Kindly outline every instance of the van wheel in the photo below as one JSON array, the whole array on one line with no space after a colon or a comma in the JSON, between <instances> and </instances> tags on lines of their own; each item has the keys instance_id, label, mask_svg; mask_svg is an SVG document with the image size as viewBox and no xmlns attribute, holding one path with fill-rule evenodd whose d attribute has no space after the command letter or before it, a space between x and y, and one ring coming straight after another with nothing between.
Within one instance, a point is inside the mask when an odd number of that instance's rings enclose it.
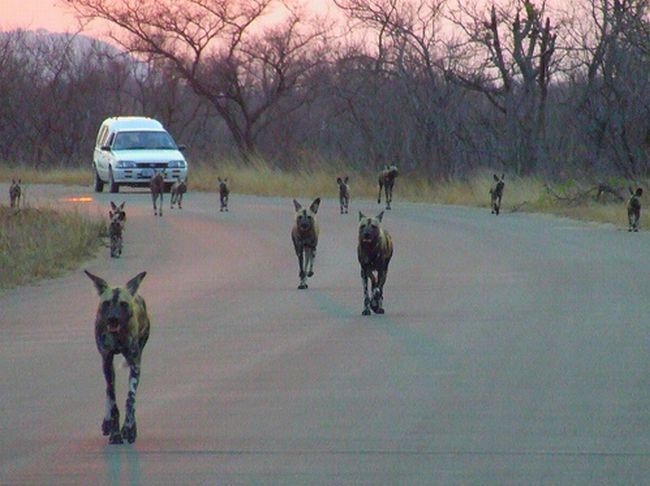
<instances>
[{"instance_id":1,"label":"van wheel","mask_svg":"<svg viewBox=\"0 0 650 486\"><path fill-rule=\"evenodd\" d=\"M103 191L104 183L99 176L99 175L95 169L94 188L95 192L99 193Z\"/></svg>"},{"instance_id":2,"label":"van wheel","mask_svg":"<svg viewBox=\"0 0 650 486\"><path fill-rule=\"evenodd\" d=\"M113 193L118 193L119 191L119 184L115 183L113 175L112 170L109 170L109 178L110 192Z\"/></svg>"}]
</instances>

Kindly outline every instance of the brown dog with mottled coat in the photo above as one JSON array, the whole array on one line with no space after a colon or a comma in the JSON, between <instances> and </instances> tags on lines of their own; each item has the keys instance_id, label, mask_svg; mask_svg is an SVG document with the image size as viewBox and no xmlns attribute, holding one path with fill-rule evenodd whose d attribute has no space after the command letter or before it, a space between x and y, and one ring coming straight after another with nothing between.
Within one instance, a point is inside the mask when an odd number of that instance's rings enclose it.
<instances>
[{"instance_id":1,"label":"brown dog with mottled coat","mask_svg":"<svg viewBox=\"0 0 650 486\"><path fill-rule=\"evenodd\" d=\"M229 211L228 207L230 190L228 184L228 177L224 178L218 177L219 190L220 204L220 212L225 212Z\"/></svg>"},{"instance_id":2,"label":"brown dog with mottled coat","mask_svg":"<svg viewBox=\"0 0 650 486\"><path fill-rule=\"evenodd\" d=\"M638 232L639 230L639 226L641 211L641 204L640 199L643 194L643 189L639 187L633 192L632 186L628 188L630 195L627 205L628 223L628 231L633 232L631 231Z\"/></svg>"},{"instance_id":3,"label":"brown dog with mottled coat","mask_svg":"<svg viewBox=\"0 0 650 486\"><path fill-rule=\"evenodd\" d=\"M10 203L10 208L18 209L20 205L20 201L22 193L21 182L20 178L17 182L15 179L13 179L9 189Z\"/></svg>"},{"instance_id":4,"label":"brown dog with mottled coat","mask_svg":"<svg viewBox=\"0 0 650 486\"><path fill-rule=\"evenodd\" d=\"M344 178L338 176L336 180L339 188L339 192L340 214L347 214L348 212L350 197L350 192L348 183L350 178L346 175Z\"/></svg>"},{"instance_id":5,"label":"brown dog with mottled coat","mask_svg":"<svg viewBox=\"0 0 650 486\"><path fill-rule=\"evenodd\" d=\"M187 191L187 183L185 180L178 178L171 187L170 209L174 209L174 205L177 205L178 209L182 209L182 200L184 195Z\"/></svg>"},{"instance_id":6,"label":"brown dog with mottled coat","mask_svg":"<svg viewBox=\"0 0 650 486\"><path fill-rule=\"evenodd\" d=\"M494 182L489 191L490 197L491 213L499 216L505 183L504 178L504 173L500 177L493 173Z\"/></svg>"},{"instance_id":7,"label":"brown dog with mottled coat","mask_svg":"<svg viewBox=\"0 0 650 486\"><path fill-rule=\"evenodd\" d=\"M100 299L95 321L95 339L97 348L102 358L102 366L106 384L106 403L102 429L103 435L108 436L110 444L121 444L125 440L132 444L136 439L137 433L135 414L135 401L140 378L142 352L147 342L150 332L150 323L144 299L136 292L147 272L142 272L128 281L124 287L112 287L103 279L85 270L86 275L93 281ZM126 402L126 414L123 426L120 430L120 416L116 401L115 384L114 355L123 355L130 370L128 392Z\"/></svg>"},{"instance_id":8,"label":"brown dog with mottled coat","mask_svg":"<svg viewBox=\"0 0 650 486\"><path fill-rule=\"evenodd\" d=\"M154 211L154 215L163 216L163 207L164 179L164 173L160 171L155 173L150 182L150 187L153 206ZM156 205L159 199L159 207Z\"/></svg>"},{"instance_id":9,"label":"brown dog with mottled coat","mask_svg":"<svg viewBox=\"0 0 650 486\"><path fill-rule=\"evenodd\" d=\"M126 213L124 210L125 202L123 202L118 206L112 200L110 203L111 209L109 212L109 226L110 248L110 256L115 258L121 256L123 245L123 234L126 218Z\"/></svg>"},{"instance_id":10,"label":"brown dog with mottled coat","mask_svg":"<svg viewBox=\"0 0 650 486\"><path fill-rule=\"evenodd\" d=\"M363 284L364 302L363 315L371 315L371 310L378 314L384 314L383 301L383 290L387 275L388 267L393 254L393 244L391 236L381 224L384 212L383 211L375 217L368 217L359 211L358 250L358 259L361 269L361 277ZM372 284L369 293L368 280Z\"/></svg>"},{"instance_id":11,"label":"brown dog with mottled coat","mask_svg":"<svg viewBox=\"0 0 650 486\"><path fill-rule=\"evenodd\" d=\"M386 165L384 169L379 172L378 179L378 183L379 189L377 201L379 205L381 202L382 187L385 190L386 209L390 211L391 206L393 191L395 180L400 173L396 165Z\"/></svg>"},{"instance_id":12,"label":"brown dog with mottled coat","mask_svg":"<svg viewBox=\"0 0 650 486\"><path fill-rule=\"evenodd\" d=\"M298 289L308 289L307 278L314 275L313 269L319 234L319 229L316 216L321 200L317 197L308 208L304 208L297 200L293 200L295 211L295 219L291 234L292 240L299 264L299 282Z\"/></svg>"}]
</instances>

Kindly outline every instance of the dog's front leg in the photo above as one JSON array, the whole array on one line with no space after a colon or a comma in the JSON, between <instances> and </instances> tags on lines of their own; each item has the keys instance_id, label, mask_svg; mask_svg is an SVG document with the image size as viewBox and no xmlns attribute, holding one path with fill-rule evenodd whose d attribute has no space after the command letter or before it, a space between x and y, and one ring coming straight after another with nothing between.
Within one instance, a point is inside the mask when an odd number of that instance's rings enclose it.
<instances>
[{"instance_id":1,"label":"dog's front leg","mask_svg":"<svg viewBox=\"0 0 650 486\"><path fill-rule=\"evenodd\" d=\"M128 392L126 403L125 421L121 432L124 439L131 443L135 442L137 435L137 429L135 417L135 407L136 395L140 377L140 368L139 359L131 358L126 359L130 369ZM133 352L139 354L139 349Z\"/></svg>"},{"instance_id":2,"label":"dog's front leg","mask_svg":"<svg viewBox=\"0 0 650 486\"><path fill-rule=\"evenodd\" d=\"M106 393L105 414L102 426L102 432L104 436L109 435L109 444L122 444L122 439L119 427L119 410L116 404L115 387L115 374L113 362L113 354L106 354L102 356L103 362L103 371L106 383Z\"/></svg>"},{"instance_id":3,"label":"dog's front leg","mask_svg":"<svg viewBox=\"0 0 650 486\"><path fill-rule=\"evenodd\" d=\"M313 268L316 255L316 248L307 247L305 251L306 255L306 273L307 277L312 277L314 274Z\"/></svg>"},{"instance_id":4,"label":"dog's front leg","mask_svg":"<svg viewBox=\"0 0 650 486\"><path fill-rule=\"evenodd\" d=\"M367 271L362 267L361 270L361 277L363 285L364 303L364 307L361 315L371 315L370 306L371 300L369 295L368 288L368 280L369 276Z\"/></svg>"},{"instance_id":5,"label":"dog's front leg","mask_svg":"<svg viewBox=\"0 0 650 486\"><path fill-rule=\"evenodd\" d=\"M306 274L304 266L305 263L304 250L301 249L300 251L297 251L297 253L299 264L299 278L300 280L299 284L298 289L304 289L308 288L306 281Z\"/></svg>"},{"instance_id":6,"label":"dog's front leg","mask_svg":"<svg viewBox=\"0 0 650 486\"><path fill-rule=\"evenodd\" d=\"M373 301L374 305L373 310L378 314L382 314L385 312L383 308L383 287L385 283L387 274L387 268L382 269L378 270L378 276L376 284L373 291Z\"/></svg>"}]
</instances>

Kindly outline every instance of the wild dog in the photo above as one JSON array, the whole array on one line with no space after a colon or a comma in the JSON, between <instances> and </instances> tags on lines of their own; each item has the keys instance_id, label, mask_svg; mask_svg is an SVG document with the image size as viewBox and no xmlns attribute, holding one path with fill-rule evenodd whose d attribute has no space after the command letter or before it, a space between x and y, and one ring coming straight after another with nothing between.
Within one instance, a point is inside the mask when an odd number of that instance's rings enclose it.
<instances>
[{"instance_id":1,"label":"wild dog","mask_svg":"<svg viewBox=\"0 0 650 486\"><path fill-rule=\"evenodd\" d=\"M504 174L502 174L500 178L497 174L493 174L494 182L489 191L491 199L490 203L491 209L491 214L499 215L505 182L504 181Z\"/></svg>"},{"instance_id":2,"label":"wild dog","mask_svg":"<svg viewBox=\"0 0 650 486\"><path fill-rule=\"evenodd\" d=\"M111 208L109 211L109 216L110 220L115 219L124 223L126 222L126 213L124 209L125 201L123 201L118 207L112 200L110 203Z\"/></svg>"},{"instance_id":3,"label":"wild dog","mask_svg":"<svg viewBox=\"0 0 650 486\"><path fill-rule=\"evenodd\" d=\"M150 334L150 323L144 299L136 292L147 272L142 272L128 281L124 287L112 287L103 279L85 270L86 275L93 281L100 299L95 322L95 337L96 345L102 359L102 366L106 384L106 402L102 430L103 435L109 436L109 444L122 444L124 439L130 443L136 441L137 431L135 415L135 402L140 377L142 353ZM113 362L114 355L123 355L129 368L129 382L124 423L120 431L120 414L116 403L115 386L115 372Z\"/></svg>"},{"instance_id":4,"label":"wild dog","mask_svg":"<svg viewBox=\"0 0 650 486\"><path fill-rule=\"evenodd\" d=\"M309 208L303 208L301 204L294 199L293 201L295 209L295 219L291 234L292 240L299 264L299 282L298 289L308 289L307 278L314 275L313 269L318 241L319 231L316 215L321 201L320 198L316 198L312 203Z\"/></svg>"},{"instance_id":5,"label":"wild dog","mask_svg":"<svg viewBox=\"0 0 650 486\"><path fill-rule=\"evenodd\" d=\"M347 214L348 210L350 197L348 181L350 177L346 176L343 178L339 177L336 179L339 189L340 214Z\"/></svg>"},{"instance_id":6,"label":"wild dog","mask_svg":"<svg viewBox=\"0 0 650 486\"><path fill-rule=\"evenodd\" d=\"M179 177L173 184L171 188L171 194L170 209L173 209L175 204L177 205L178 209L182 209L182 202L183 196L187 191L187 183Z\"/></svg>"},{"instance_id":7,"label":"wild dog","mask_svg":"<svg viewBox=\"0 0 650 486\"><path fill-rule=\"evenodd\" d=\"M218 177L219 188L220 204L220 212L229 211L228 207L229 197L230 190L228 184L228 177L224 178Z\"/></svg>"},{"instance_id":8,"label":"wild dog","mask_svg":"<svg viewBox=\"0 0 650 486\"><path fill-rule=\"evenodd\" d=\"M382 203L381 202L382 187L385 191L386 207L387 211L391 209L392 196L394 183L396 178L399 174L398 168L394 165L387 166L379 173L378 180L379 191L378 192L378 204Z\"/></svg>"},{"instance_id":9,"label":"wild dog","mask_svg":"<svg viewBox=\"0 0 650 486\"><path fill-rule=\"evenodd\" d=\"M363 283L364 303L362 315L371 315L371 310L378 314L383 314L383 289L386 279L389 264L393 254L393 245L391 236L381 225L384 212L383 211L375 217L368 217L359 211L358 248L358 259L361 269L361 278ZM371 293L369 293L368 284L369 279L371 283Z\"/></svg>"},{"instance_id":10,"label":"wild dog","mask_svg":"<svg viewBox=\"0 0 650 486\"><path fill-rule=\"evenodd\" d=\"M643 189L639 187L634 191L632 187L628 187L630 197L627 204L628 226L628 232L638 232L639 228L639 224L641 211L641 207L640 198L643 193Z\"/></svg>"},{"instance_id":11,"label":"wild dog","mask_svg":"<svg viewBox=\"0 0 650 486\"><path fill-rule=\"evenodd\" d=\"M12 182L9 189L10 205L11 209L12 208L18 209L20 205L20 201L22 193L21 183L21 179L16 180L12 178Z\"/></svg>"},{"instance_id":12,"label":"wild dog","mask_svg":"<svg viewBox=\"0 0 650 486\"><path fill-rule=\"evenodd\" d=\"M111 257L116 257L121 256L123 245L123 231L126 219L126 214L124 210L125 202L123 202L118 206L112 201L110 202L111 208L109 212L109 226L110 248L110 253Z\"/></svg>"},{"instance_id":13,"label":"wild dog","mask_svg":"<svg viewBox=\"0 0 650 486\"><path fill-rule=\"evenodd\" d=\"M163 172L156 172L152 178L150 182L150 187L154 211L154 215L163 216L163 208L164 178ZM157 200L160 199L160 208L157 207Z\"/></svg>"}]
</instances>

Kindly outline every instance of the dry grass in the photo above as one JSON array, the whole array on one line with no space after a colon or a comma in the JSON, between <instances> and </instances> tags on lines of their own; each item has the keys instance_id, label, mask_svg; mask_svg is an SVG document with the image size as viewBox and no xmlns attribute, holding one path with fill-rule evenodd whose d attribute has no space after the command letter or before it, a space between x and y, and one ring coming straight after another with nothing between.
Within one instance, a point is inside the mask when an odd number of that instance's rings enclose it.
<instances>
[{"instance_id":1,"label":"dry grass","mask_svg":"<svg viewBox=\"0 0 650 486\"><path fill-rule=\"evenodd\" d=\"M0 165L0 181L9 182L13 179L21 179L23 183L36 184L53 184L76 185L88 185L92 184L93 179L90 167L86 168L68 169L40 169L25 167L11 167Z\"/></svg>"},{"instance_id":2,"label":"dry grass","mask_svg":"<svg viewBox=\"0 0 650 486\"><path fill-rule=\"evenodd\" d=\"M106 231L104 220L99 217L93 220L74 211L59 212L48 208L34 208L26 207L16 211L5 206L0 206L0 269L0 288L12 287L59 275L63 272L76 267L80 261L93 255Z\"/></svg>"}]
</instances>

